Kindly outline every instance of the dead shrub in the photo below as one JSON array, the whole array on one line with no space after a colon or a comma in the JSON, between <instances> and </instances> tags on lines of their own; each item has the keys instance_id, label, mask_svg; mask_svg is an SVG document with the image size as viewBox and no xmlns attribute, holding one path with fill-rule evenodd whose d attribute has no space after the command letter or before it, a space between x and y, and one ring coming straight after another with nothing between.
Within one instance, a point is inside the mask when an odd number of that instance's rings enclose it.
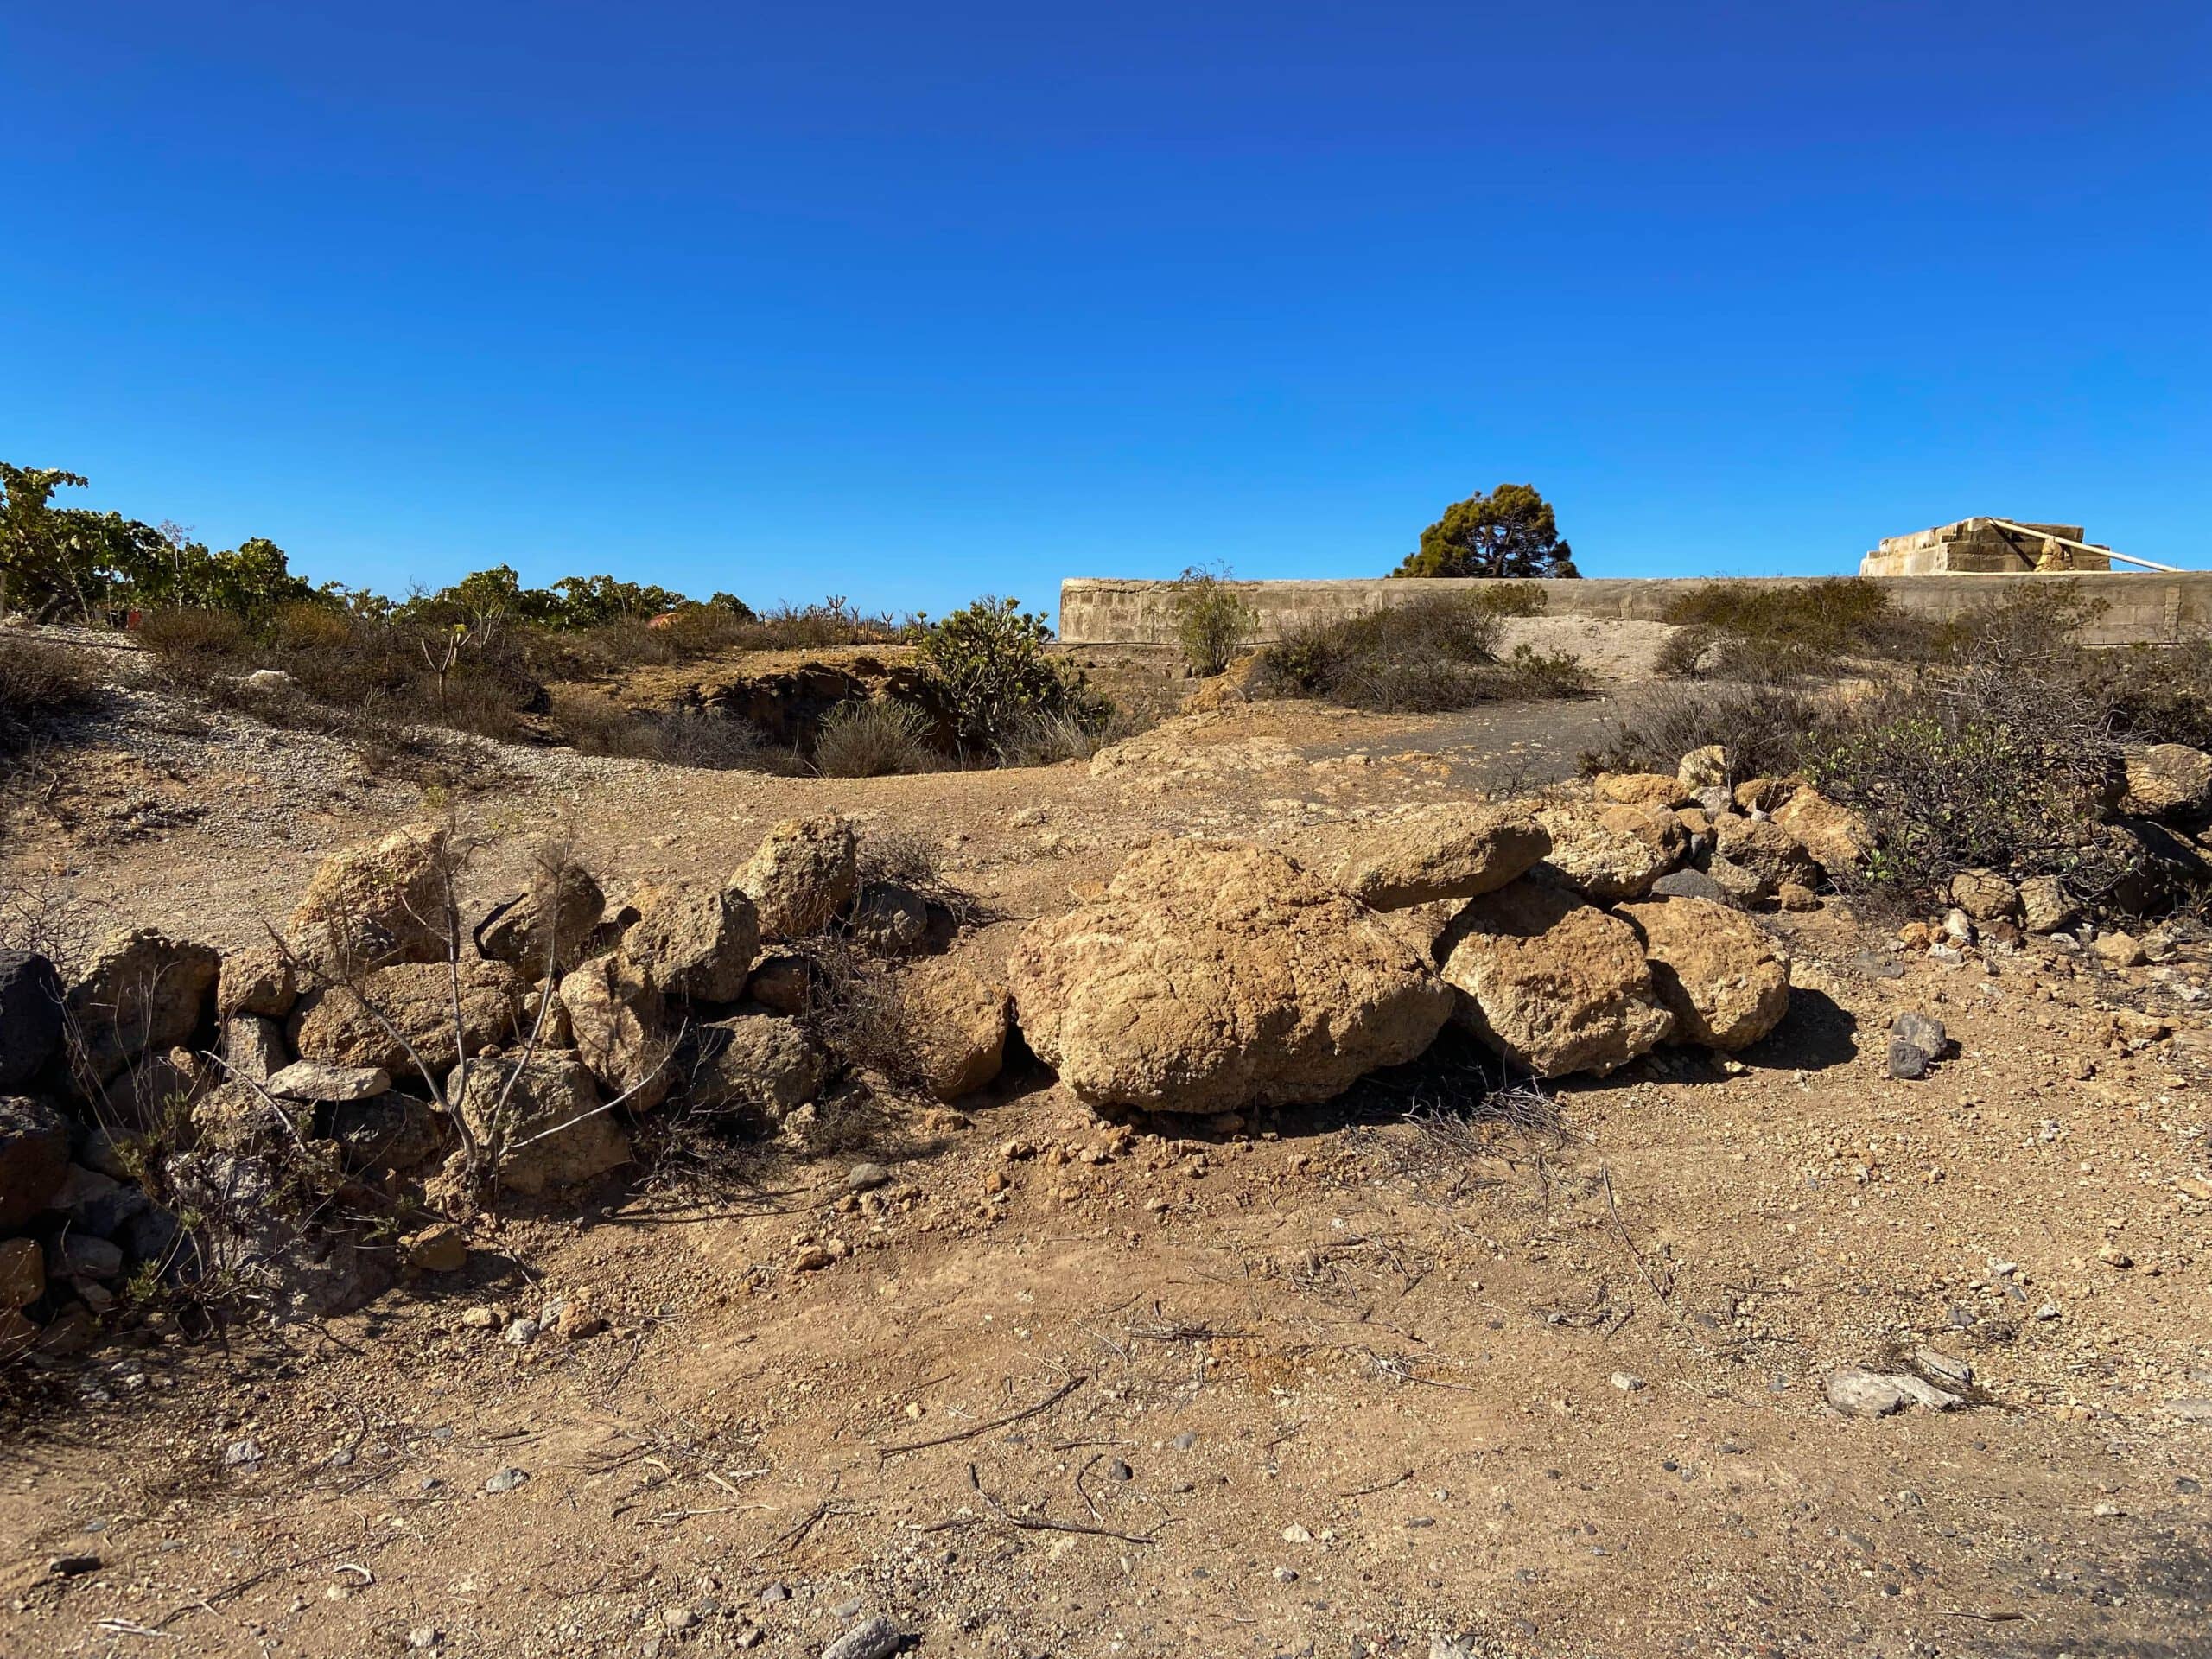
<instances>
[{"instance_id":1,"label":"dead shrub","mask_svg":"<svg viewBox=\"0 0 2212 1659\"><path fill-rule=\"evenodd\" d=\"M1402 713L1440 712L1529 696L1580 695L1557 689L1578 683L1560 658L1541 657L1524 646L1505 668L1497 663L1504 617L1540 613L1544 604L1541 589L1530 583L1503 583L1494 589L1429 594L1355 615L1294 625L1262 652L1255 688L1268 695L1320 699L1373 712Z\"/></svg>"},{"instance_id":2,"label":"dead shrub","mask_svg":"<svg viewBox=\"0 0 2212 1659\"><path fill-rule=\"evenodd\" d=\"M2088 696L2012 665L1940 673L1863 703L1808 759L1805 770L1825 794L1860 813L1882 844L1862 871L1846 876L1853 884L1923 904L1937 901L1955 873L1989 868L2017 879L2056 875L2076 895L2091 899L2112 889L2126 873L2127 853L2102 825L2100 802L2119 758L2109 713Z\"/></svg>"},{"instance_id":3,"label":"dead shrub","mask_svg":"<svg viewBox=\"0 0 2212 1659\"><path fill-rule=\"evenodd\" d=\"M1681 630L1662 649L1656 669L1670 677L1756 677L1770 681L1831 675L1850 657L1921 661L1937 652L1942 631L1897 607L1886 589L1868 579L1840 577L1783 586L1732 580L1704 583L1671 599L1662 617Z\"/></svg>"},{"instance_id":4,"label":"dead shrub","mask_svg":"<svg viewBox=\"0 0 2212 1659\"><path fill-rule=\"evenodd\" d=\"M697 769L760 772L788 775L800 769L795 755L774 745L750 721L696 709L655 711L628 709L596 692L564 691L553 696L550 719L579 753L652 761Z\"/></svg>"},{"instance_id":5,"label":"dead shrub","mask_svg":"<svg viewBox=\"0 0 2212 1659\"><path fill-rule=\"evenodd\" d=\"M1839 719L1832 701L1794 683L1722 682L1688 686L1660 683L1633 688L1623 698L1623 710L1605 746L1581 757L1585 772L1675 772L1682 755L1716 743L1727 750L1732 781L1755 776L1782 776L1798 771L1821 734Z\"/></svg>"},{"instance_id":6,"label":"dead shrub","mask_svg":"<svg viewBox=\"0 0 2212 1659\"><path fill-rule=\"evenodd\" d=\"M2130 741L2149 743L2172 742L2212 751L2212 640L2199 639L2168 646L2141 645L2081 652L2078 679L2082 690L2111 711L2115 734Z\"/></svg>"},{"instance_id":7,"label":"dead shrub","mask_svg":"<svg viewBox=\"0 0 2212 1659\"><path fill-rule=\"evenodd\" d=\"M931 769L940 762L929 743L931 722L921 710L908 703L887 698L852 701L838 705L820 722L812 758L817 772L826 778L864 778L918 772Z\"/></svg>"},{"instance_id":8,"label":"dead shrub","mask_svg":"<svg viewBox=\"0 0 2212 1659\"><path fill-rule=\"evenodd\" d=\"M10 632L0 632L0 758L27 752L56 721L83 709L94 697L97 683L79 653L50 642Z\"/></svg>"}]
</instances>

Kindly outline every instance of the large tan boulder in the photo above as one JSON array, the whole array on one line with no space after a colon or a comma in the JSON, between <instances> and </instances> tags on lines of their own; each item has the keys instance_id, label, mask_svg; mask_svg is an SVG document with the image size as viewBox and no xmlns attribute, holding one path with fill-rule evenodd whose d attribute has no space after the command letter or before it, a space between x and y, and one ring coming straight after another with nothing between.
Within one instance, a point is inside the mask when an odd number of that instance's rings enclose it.
<instances>
[{"instance_id":1,"label":"large tan boulder","mask_svg":"<svg viewBox=\"0 0 2212 1659\"><path fill-rule=\"evenodd\" d=\"M1947 890L1948 900L1976 922L2019 919L2022 914L2022 892L2011 880L1992 870L1977 870L1955 874L1949 880Z\"/></svg>"},{"instance_id":2,"label":"large tan boulder","mask_svg":"<svg viewBox=\"0 0 2212 1659\"><path fill-rule=\"evenodd\" d=\"M2169 822L2191 822L2212 813L2212 754L2180 744L2127 745L2122 754L2126 789L2119 808L2124 813Z\"/></svg>"},{"instance_id":3,"label":"large tan boulder","mask_svg":"<svg viewBox=\"0 0 2212 1659\"><path fill-rule=\"evenodd\" d=\"M632 1110L647 1110L666 1098L676 1078L671 1058L672 1042L665 1028L664 997L652 978L624 955L614 952L585 963L563 978L558 988L560 1000L567 1012L577 1054L599 1084L611 1096L628 1097L625 1103Z\"/></svg>"},{"instance_id":4,"label":"large tan boulder","mask_svg":"<svg viewBox=\"0 0 2212 1659\"><path fill-rule=\"evenodd\" d=\"M788 1113L818 1098L830 1074L830 1058L798 1021L766 1012L751 1012L699 1027L683 1078L685 1101L705 1110L734 1112L769 1128L779 1124Z\"/></svg>"},{"instance_id":5,"label":"large tan boulder","mask_svg":"<svg viewBox=\"0 0 2212 1659\"><path fill-rule=\"evenodd\" d=\"M327 974L345 975L397 962L431 962L448 955L446 883L448 837L443 823L423 823L401 828L376 841L333 853L316 868L287 926L287 943L302 962Z\"/></svg>"},{"instance_id":6,"label":"large tan boulder","mask_svg":"<svg viewBox=\"0 0 2212 1659\"><path fill-rule=\"evenodd\" d=\"M1592 792L1598 800L1611 804L1653 805L1674 809L1694 803L1696 793L1677 777L1656 773L1605 773L1598 774L1592 780Z\"/></svg>"},{"instance_id":7,"label":"large tan boulder","mask_svg":"<svg viewBox=\"0 0 2212 1659\"><path fill-rule=\"evenodd\" d=\"M1528 872L1550 849L1552 838L1529 810L1517 804L1495 807L1467 803L1427 804L1382 818L1327 824L1300 832L1287 849L1294 859L1376 911L1395 911L1446 899L1470 898L1495 889Z\"/></svg>"},{"instance_id":8,"label":"large tan boulder","mask_svg":"<svg viewBox=\"0 0 2212 1659\"><path fill-rule=\"evenodd\" d=\"M1802 842L1789 830L1775 822L1726 814L1714 819L1714 844L1717 855L1738 868L1750 872L1770 891L1788 881L1810 886L1821 880L1821 868Z\"/></svg>"},{"instance_id":9,"label":"large tan boulder","mask_svg":"<svg viewBox=\"0 0 2212 1659\"><path fill-rule=\"evenodd\" d=\"M752 900L738 889L670 885L645 887L631 898L639 915L623 935L620 954L641 968L666 995L710 1003L734 1002L742 993L760 944L760 923Z\"/></svg>"},{"instance_id":10,"label":"large tan boulder","mask_svg":"<svg viewBox=\"0 0 2212 1659\"><path fill-rule=\"evenodd\" d=\"M1671 898L1623 906L1618 913L1641 935L1654 985L1675 1020L1675 1040L1727 1051L1740 1049L1767 1035L1780 1021L1789 1007L1789 968L1757 921L1725 906L1694 898Z\"/></svg>"},{"instance_id":11,"label":"large tan boulder","mask_svg":"<svg viewBox=\"0 0 2212 1659\"><path fill-rule=\"evenodd\" d=\"M1543 1077L1583 1071L1604 1076L1653 1048L1672 1033L1675 1020L1654 986L1640 938L1628 924L1552 883L1529 880L1472 901L1440 942L1445 979L1461 993L1458 1018L1503 1055Z\"/></svg>"},{"instance_id":12,"label":"large tan boulder","mask_svg":"<svg viewBox=\"0 0 2212 1659\"><path fill-rule=\"evenodd\" d=\"M818 932L843 912L859 887L855 831L850 821L837 814L783 821L772 828L734 881L755 906L761 934L771 938L795 939Z\"/></svg>"},{"instance_id":13,"label":"large tan boulder","mask_svg":"<svg viewBox=\"0 0 2212 1659\"><path fill-rule=\"evenodd\" d=\"M2069 894L2060 880L2048 875L2031 877L2019 886L2023 925L2031 933L2047 934L2069 928L2081 920L2083 913L2081 906Z\"/></svg>"},{"instance_id":14,"label":"large tan boulder","mask_svg":"<svg viewBox=\"0 0 2212 1659\"><path fill-rule=\"evenodd\" d=\"M901 973L898 991L922 1082L937 1098L949 1103L976 1091L995 1079L1002 1068L1005 1044L1012 1023L1012 999L1004 982L979 975L953 958L918 960Z\"/></svg>"},{"instance_id":15,"label":"large tan boulder","mask_svg":"<svg viewBox=\"0 0 2212 1659\"><path fill-rule=\"evenodd\" d=\"M471 1065L456 1105L480 1146L500 1147L496 1170L501 1185L530 1197L590 1180L629 1161L631 1147L619 1112L604 1109L592 1077L573 1054L541 1051L524 1058L509 1058Z\"/></svg>"},{"instance_id":16,"label":"large tan boulder","mask_svg":"<svg viewBox=\"0 0 2212 1659\"><path fill-rule=\"evenodd\" d=\"M396 963L365 976L357 992L343 986L312 992L302 998L291 1026L292 1048L301 1059L379 1069L412 1084L421 1076L416 1061L438 1076L452 1069L465 1049L472 1056L486 1046L506 1042L517 1028L524 988L519 974L506 963L471 959L460 964L457 1006L452 969L446 963Z\"/></svg>"},{"instance_id":17,"label":"large tan boulder","mask_svg":"<svg viewBox=\"0 0 2212 1659\"><path fill-rule=\"evenodd\" d=\"M1809 786L1800 787L1772 811L1771 823L1798 841L1831 878L1839 878L1863 865L1876 849L1875 838L1863 818L1857 813L1828 799Z\"/></svg>"},{"instance_id":18,"label":"large tan boulder","mask_svg":"<svg viewBox=\"0 0 2212 1659\"><path fill-rule=\"evenodd\" d=\"M1451 1013L1452 992L1383 919L1281 853L1244 844L1182 839L1160 842L1133 855L1103 892L1065 915L1033 923L1017 941L1007 970L1021 1027L1032 1047L1084 1101L1166 1112L1214 1113L1255 1104L1319 1101L1333 1096L1369 1070L1411 1059L1424 1051Z\"/></svg>"},{"instance_id":19,"label":"large tan boulder","mask_svg":"<svg viewBox=\"0 0 2212 1659\"><path fill-rule=\"evenodd\" d=\"M101 1083L113 1077L136 1055L149 1050L158 1052L188 1040L206 1020L219 970L219 953L207 945L174 940L151 929L111 934L67 988L64 999L66 1021L79 1045L71 1059Z\"/></svg>"},{"instance_id":20,"label":"large tan boulder","mask_svg":"<svg viewBox=\"0 0 2212 1659\"><path fill-rule=\"evenodd\" d=\"M1560 884L1586 898L1601 903L1642 896L1657 878L1679 865L1688 847L1688 834L1673 811L1662 806L1577 803L1540 809L1535 815L1553 841L1543 863Z\"/></svg>"},{"instance_id":21,"label":"large tan boulder","mask_svg":"<svg viewBox=\"0 0 2212 1659\"><path fill-rule=\"evenodd\" d=\"M532 982L568 970L586 955L606 910L603 890L589 872L573 863L540 864L524 893L496 907L477 927L474 936L482 956L515 964Z\"/></svg>"},{"instance_id":22,"label":"large tan boulder","mask_svg":"<svg viewBox=\"0 0 2212 1659\"><path fill-rule=\"evenodd\" d=\"M1728 785L1732 766L1729 754L1725 747L1714 744L1691 750L1680 758L1676 777L1679 783L1694 795L1716 787L1724 788Z\"/></svg>"},{"instance_id":23,"label":"large tan boulder","mask_svg":"<svg viewBox=\"0 0 2212 1659\"><path fill-rule=\"evenodd\" d=\"M222 958L218 982L217 1006L219 1014L226 1018L243 1014L282 1020L291 1013L297 994L292 964L283 950L272 943L228 952Z\"/></svg>"}]
</instances>

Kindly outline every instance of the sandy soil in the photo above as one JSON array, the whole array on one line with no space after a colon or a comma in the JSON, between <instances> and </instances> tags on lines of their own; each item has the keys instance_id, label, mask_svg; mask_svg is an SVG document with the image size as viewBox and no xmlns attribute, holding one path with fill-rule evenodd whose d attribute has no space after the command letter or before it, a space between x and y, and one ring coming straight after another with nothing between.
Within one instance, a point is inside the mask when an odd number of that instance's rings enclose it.
<instances>
[{"instance_id":1,"label":"sandy soil","mask_svg":"<svg viewBox=\"0 0 2212 1659\"><path fill-rule=\"evenodd\" d=\"M1834 906L1770 920L1797 963L1790 1019L1737 1065L1675 1054L1559 1094L1555 1122L1424 1122L1408 1105L1449 1103L1454 1077L1434 1066L1201 1140L1102 1122L1028 1065L957 1112L893 1098L852 1119L849 1146L813 1159L768 1148L711 1178L675 1163L480 1233L468 1269L393 1293L358 1316L219 1350L154 1329L51 1379L0 1444L0 1653L815 1655L868 1616L888 1616L924 1655L1427 1655L1439 1637L1480 1655L2191 1655L2212 1650L2211 1413L2212 1207L2205 1018L2173 993L2207 979L2201 949L2117 976L2044 946L1950 968L1904 953ZM1564 776L1606 714L1596 702L1403 721L1268 705L1179 721L1093 766L842 783L530 758L456 808L492 838L480 880L499 887L524 834L565 816L609 883L732 869L775 818L832 807L927 836L996 916L982 948L1160 832L1282 836L1306 823ZM16 844L13 877L227 944L284 911L322 848L423 810L366 788L252 847L182 821L95 846L48 828ZM1902 1363L1926 1347L1974 1368L1966 1409L1862 1421L1827 1409L1822 1384L1837 1365ZM1907 1007L1943 1018L1962 1052L1919 1084L1887 1078L1883 1027ZM504 1341L505 1320L565 1301L610 1322L589 1340ZM848 1191L858 1159L887 1166L889 1185Z\"/></svg>"}]
</instances>

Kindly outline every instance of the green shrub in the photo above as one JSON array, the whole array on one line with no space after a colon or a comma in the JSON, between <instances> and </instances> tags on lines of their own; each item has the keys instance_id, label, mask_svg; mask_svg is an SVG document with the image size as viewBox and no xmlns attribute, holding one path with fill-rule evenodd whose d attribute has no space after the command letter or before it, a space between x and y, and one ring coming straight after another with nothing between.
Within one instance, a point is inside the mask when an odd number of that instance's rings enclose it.
<instances>
[{"instance_id":1,"label":"green shrub","mask_svg":"<svg viewBox=\"0 0 2212 1659\"><path fill-rule=\"evenodd\" d=\"M1173 586L1171 601L1179 639L1189 666L1200 676L1217 676L1226 670L1236 648L1256 630L1258 615L1230 583L1228 569L1191 566Z\"/></svg>"},{"instance_id":2,"label":"green shrub","mask_svg":"<svg viewBox=\"0 0 2212 1659\"><path fill-rule=\"evenodd\" d=\"M1025 721L1038 715L1065 715L1081 722L1105 723L1112 707L1047 652L1052 632L1041 617L1022 612L1017 600L985 596L930 627L919 641L922 673L952 713L963 747L1000 754L1018 735Z\"/></svg>"},{"instance_id":3,"label":"green shrub","mask_svg":"<svg viewBox=\"0 0 2212 1659\"><path fill-rule=\"evenodd\" d=\"M830 778L866 778L929 771L938 760L928 742L931 725L926 715L911 704L888 698L850 701L838 705L820 722L813 751L814 769L822 776Z\"/></svg>"}]
</instances>

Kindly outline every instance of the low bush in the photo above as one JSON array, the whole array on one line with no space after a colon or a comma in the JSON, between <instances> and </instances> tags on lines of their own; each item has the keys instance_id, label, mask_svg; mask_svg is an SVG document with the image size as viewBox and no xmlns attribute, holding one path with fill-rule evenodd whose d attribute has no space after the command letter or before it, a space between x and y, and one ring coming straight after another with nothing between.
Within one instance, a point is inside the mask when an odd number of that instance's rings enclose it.
<instances>
[{"instance_id":1,"label":"low bush","mask_svg":"<svg viewBox=\"0 0 2212 1659\"><path fill-rule=\"evenodd\" d=\"M1275 696L1314 697L1369 711L1398 713L1437 712L1520 697L1582 695L1591 683L1575 659L1518 649L1507 664L1497 661L1504 617L1535 613L1543 608L1542 590L1529 583L1502 583L1493 589L1430 594L1358 614L1294 626L1262 653L1257 688Z\"/></svg>"},{"instance_id":2,"label":"low bush","mask_svg":"<svg viewBox=\"0 0 2212 1659\"><path fill-rule=\"evenodd\" d=\"M1193 565L1173 584L1171 601L1179 640L1189 666L1200 676L1215 676L1225 671L1237 646L1251 636L1258 625L1257 614L1230 583L1226 567L1217 570Z\"/></svg>"},{"instance_id":3,"label":"low bush","mask_svg":"<svg viewBox=\"0 0 2212 1659\"><path fill-rule=\"evenodd\" d=\"M1985 668L1932 677L1868 702L1809 759L1804 771L1825 794L1860 813L1882 845L1860 876L1867 887L1923 903L1940 901L1952 874L1988 868L2014 877L2059 876L2079 898L2094 899L2126 874L2126 850L2103 829L2100 802L2118 758L2108 714L2091 696L2012 670Z\"/></svg>"},{"instance_id":4,"label":"low bush","mask_svg":"<svg viewBox=\"0 0 2212 1659\"><path fill-rule=\"evenodd\" d=\"M2131 742L2171 742L2212 751L2212 640L2198 639L2168 646L2142 645L2082 652L2078 680L2083 690L2110 711L2115 734Z\"/></svg>"},{"instance_id":5,"label":"low bush","mask_svg":"<svg viewBox=\"0 0 2212 1659\"><path fill-rule=\"evenodd\" d=\"M1669 601L1662 619L1681 630L1661 651L1656 669L1668 677L1782 679L1831 674L1849 657L1920 661L1940 652L1944 631L1898 608L1886 589L1868 579L1840 577L1783 586L1730 580L1700 584Z\"/></svg>"},{"instance_id":6,"label":"low bush","mask_svg":"<svg viewBox=\"0 0 2212 1659\"><path fill-rule=\"evenodd\" d=\"M919 666L957 721L963 753L1001 758L1039 716L1064 716L1084 726L1104 727L1112 715L1111 703L1091 690L1080 674L1049 654L1051 631L1041 617L1022 612L1016 600L984 596L928 628L919 641Z\"/></svg>"},{"instance_id":7,"label":"low bush","mask_svg":"<svg viewBox=\"0 0 2212 1659\"><path fill-rule=\"evenodd\" d=\"M696 709L663 712L628 709L595 692L568 690L553 698L550 721L580 753L645 760L706 770L757 771L786 775L801 770L796 755L774 745L751 722Z\"/></svg>"},{"instance_id":8,"label":"low bush","mask_svg":"<svg viewBox=\"0 0 2212 1659\"><path fill-rule=\"evenodd\" d=\"M48 724L85 706L94 695L95 681L79 653L48 641L9 632L0 632L0 758L17 753L30 747Z\"/></svg>"},{"instance_id":9,"label":"low bush","mask_svg":"<svg viewBox=\"0 0 2212 1659\"><path fill-rule=\"evenodd\" d=\"M1795 684L1721 682L1692 687L1661 682L1637 687L1623 697L1622 711L1605 747L1580 757L1585 772L1675 772L1681 757L1696 749L1719 744L1729 755L1732 782L1756 776L1783 776L1799 770L1838 717L1834 701Z\"/></svg>"},{"instance_id":10,"label":"low bush","mask_svg":"<svg viewBox=\"0 0 2212 1659\"><path fill-rule=\"evenodd\" d=\"M931 722L926 715L911 704L888 698L848 702L836 707L822 721L817 734L813 754L815 771L827 778L864 778L918 772L931 769L939 762L929 742Z\"/></svg>"}]
</instances>

